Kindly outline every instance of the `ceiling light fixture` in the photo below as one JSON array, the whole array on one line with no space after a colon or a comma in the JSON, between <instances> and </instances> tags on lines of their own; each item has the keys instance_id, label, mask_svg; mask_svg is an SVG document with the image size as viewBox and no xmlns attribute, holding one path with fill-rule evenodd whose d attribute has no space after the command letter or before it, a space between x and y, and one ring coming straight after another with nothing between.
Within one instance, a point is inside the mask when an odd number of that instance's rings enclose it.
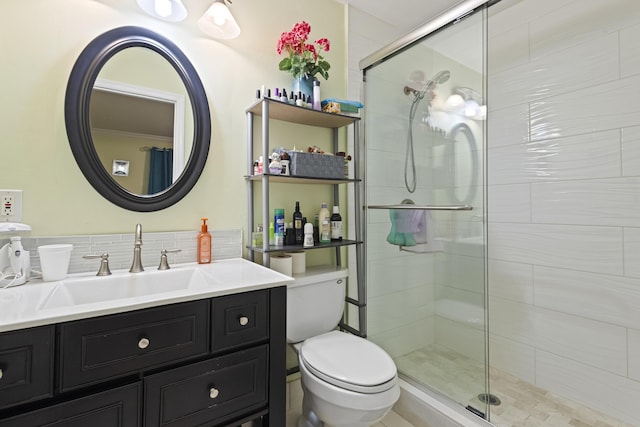
<instances>
[{"instance_id":1,"label":"ceiling light fixture","mask_svg":"<svg viewBox=\"0 0 640 427\"><path fill-rule=\"evenodd\" d=\"M231 39L238 37L241 32L240 28L237 23L226 4L224 0L215 0L214 2L198 21L198 26L202 32L214 38Z\"/></svg>"},{"instance_id":2,"label":"ceiling light fixture","mask_svg":"<svg viewBox=\"0 0 640 427\"><path fill-rule=\"evenodd\" d=\"M158 19L173 22L183 21L187 15L187 10L180 0L137 0L138 5L148 14Z\"/></svg>"}]
</instances>

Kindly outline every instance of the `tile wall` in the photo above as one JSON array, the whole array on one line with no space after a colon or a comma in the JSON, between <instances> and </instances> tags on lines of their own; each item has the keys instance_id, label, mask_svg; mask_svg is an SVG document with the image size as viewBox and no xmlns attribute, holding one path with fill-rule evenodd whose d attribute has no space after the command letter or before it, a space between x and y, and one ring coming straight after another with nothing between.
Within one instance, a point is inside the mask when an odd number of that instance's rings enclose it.
<instances>
[{"instance_id":1,"label":"tile wall","mask_svg":"<svg viewBox=\"0 0 640 427\"><path fill-rule=\"evenodd\" d=\"M640 78L640 3L627 0L504 0L489 12L489 41L488 222L490 349L492 365L551 391L633 424L638 423L637 404L640 400L640 267Z\"/></svg>"},{"instance_id":2,"label":"tile wall","mask_svg":"<svg viewBox=\"0 0 640 427\"><path fill-rule=\"evenodd\" d=\"M488 124L488 234L491 365L551 391L628 422L637 423L636 405L640 398L640 156L640 8L640 3L633 0L504 0L491 8L489 15L488 76L489 119ZM384 23L350 8L349 19L349 96L355 98L360 94L358 60L401 35ZM374 302L375 290L370 301L369 317L405 308L393 305L393 298ZM385 331L390 339L407 342L402 333L412 333L408 328Z\"/></svg>"},{"instance_id":3,"label":"tile wall","mask_svg":"<svg viewBox=\"0 0 640 427\"><path fill-rule=\"evenodd\" d=\"M109 253L110 270L130 269L133 257L134 233L126 234L92 235L57 236L53 237L22 236L23 247L30 252L31 264L32 269L40 271L40 262L36 247L41 245L65 243L74 244L68 273L97 272L100 264L100 259L88 260L81 258L85 255ZM169 265L174 264L195 262L197 249L197 231L158 232L145 232L143 227L142 265L147 269L158 268L161 250L180 249L181 252L168 254ZM212 237L212 258L216 260L242 257L243 252L242 243L242 229L232 230L210 230ZM9 239L0 239L0 246L8 243Z\"/></svg>"}]
</instances>

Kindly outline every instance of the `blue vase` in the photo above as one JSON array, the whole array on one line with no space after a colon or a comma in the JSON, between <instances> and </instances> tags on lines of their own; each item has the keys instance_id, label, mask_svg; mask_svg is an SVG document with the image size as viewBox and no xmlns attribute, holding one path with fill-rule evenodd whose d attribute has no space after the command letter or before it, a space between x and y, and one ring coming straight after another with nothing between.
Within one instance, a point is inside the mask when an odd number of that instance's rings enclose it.
<instances>
[{"instance_id":1,"label":"blue vase","mask_svg":"<svg viewBox=\"0 0 640 427\"><path fill-rule=\"evenodd\" d=\"M293 94L298 96L298 91L305 95L309 98L311 98L313 94L313 85L314 77L308 77L302 76L297 78L293 78L292 85Z\"/></svg>"}]
</instances>

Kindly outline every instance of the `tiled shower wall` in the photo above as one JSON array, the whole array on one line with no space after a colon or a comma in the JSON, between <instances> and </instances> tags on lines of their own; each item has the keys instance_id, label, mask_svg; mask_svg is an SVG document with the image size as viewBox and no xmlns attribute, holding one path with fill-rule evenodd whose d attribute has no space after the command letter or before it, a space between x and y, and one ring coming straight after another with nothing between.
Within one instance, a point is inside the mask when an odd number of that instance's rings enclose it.
<instances>
[{"instance_id":1,"label":"tiled shower wall","mask_svg":"<svg viewBox=\"0 0 640 427\"><path fill-rule=\"evenodd\" d=\"M26 236L21 237L24 248L30 252L31 264L32 269L40 271L40 262L37 250L38 246L50 244L68 243L73 244L73 249L68 273L97 272L100 264L100 259L87 260L82 257L86 255L109 253L110 270L130 269L133 258L134 233L124 234L85 235L46 237ZM153 269L159 266L161 250L180 249L180 252L168 254L169 264L189 263L196 261L197 246L197 231L155 232L147 232L143 230L142 263L145 269ZM242 230L210 230L212 237L212 258L217 260L242 257ZM0 246L8 243L9 239L0 239Z\"/></svg>"},{"instance_id":2,"label":"tiled shower wall","mask_svg":"<svg viewBox=\"0 0 640 427\"><path fill-rule=\"evenodd\" d=\"M489 29L488 211L489 303L491 364L539 386L636 425L640 419L636 409L640 398L640 48L640 2L629 0L504 0L490 10Z\"/></svg>"}]
</instances>

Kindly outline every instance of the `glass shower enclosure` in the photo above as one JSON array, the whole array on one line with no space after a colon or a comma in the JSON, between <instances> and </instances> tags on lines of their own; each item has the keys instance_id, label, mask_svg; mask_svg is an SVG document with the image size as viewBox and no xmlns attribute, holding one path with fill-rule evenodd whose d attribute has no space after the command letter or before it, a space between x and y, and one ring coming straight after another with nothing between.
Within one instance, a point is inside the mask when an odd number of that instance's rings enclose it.
<instances>
[{"instance_id":1,"label":"glass shower enclosure","mask_svg":"<svg viewBox=\"0 0 640 427\"><path fill-rule=\"evenodd\" d=\"M364 68L365 127L363 140L365 192L365 260L367 291L367 336L393 356L401 376L412 384L437 390L483 418L487 412L490 396L488 388L485 237L485 118L485 80L486 9L482 8Z\"/></svg>"}]
</instances>

